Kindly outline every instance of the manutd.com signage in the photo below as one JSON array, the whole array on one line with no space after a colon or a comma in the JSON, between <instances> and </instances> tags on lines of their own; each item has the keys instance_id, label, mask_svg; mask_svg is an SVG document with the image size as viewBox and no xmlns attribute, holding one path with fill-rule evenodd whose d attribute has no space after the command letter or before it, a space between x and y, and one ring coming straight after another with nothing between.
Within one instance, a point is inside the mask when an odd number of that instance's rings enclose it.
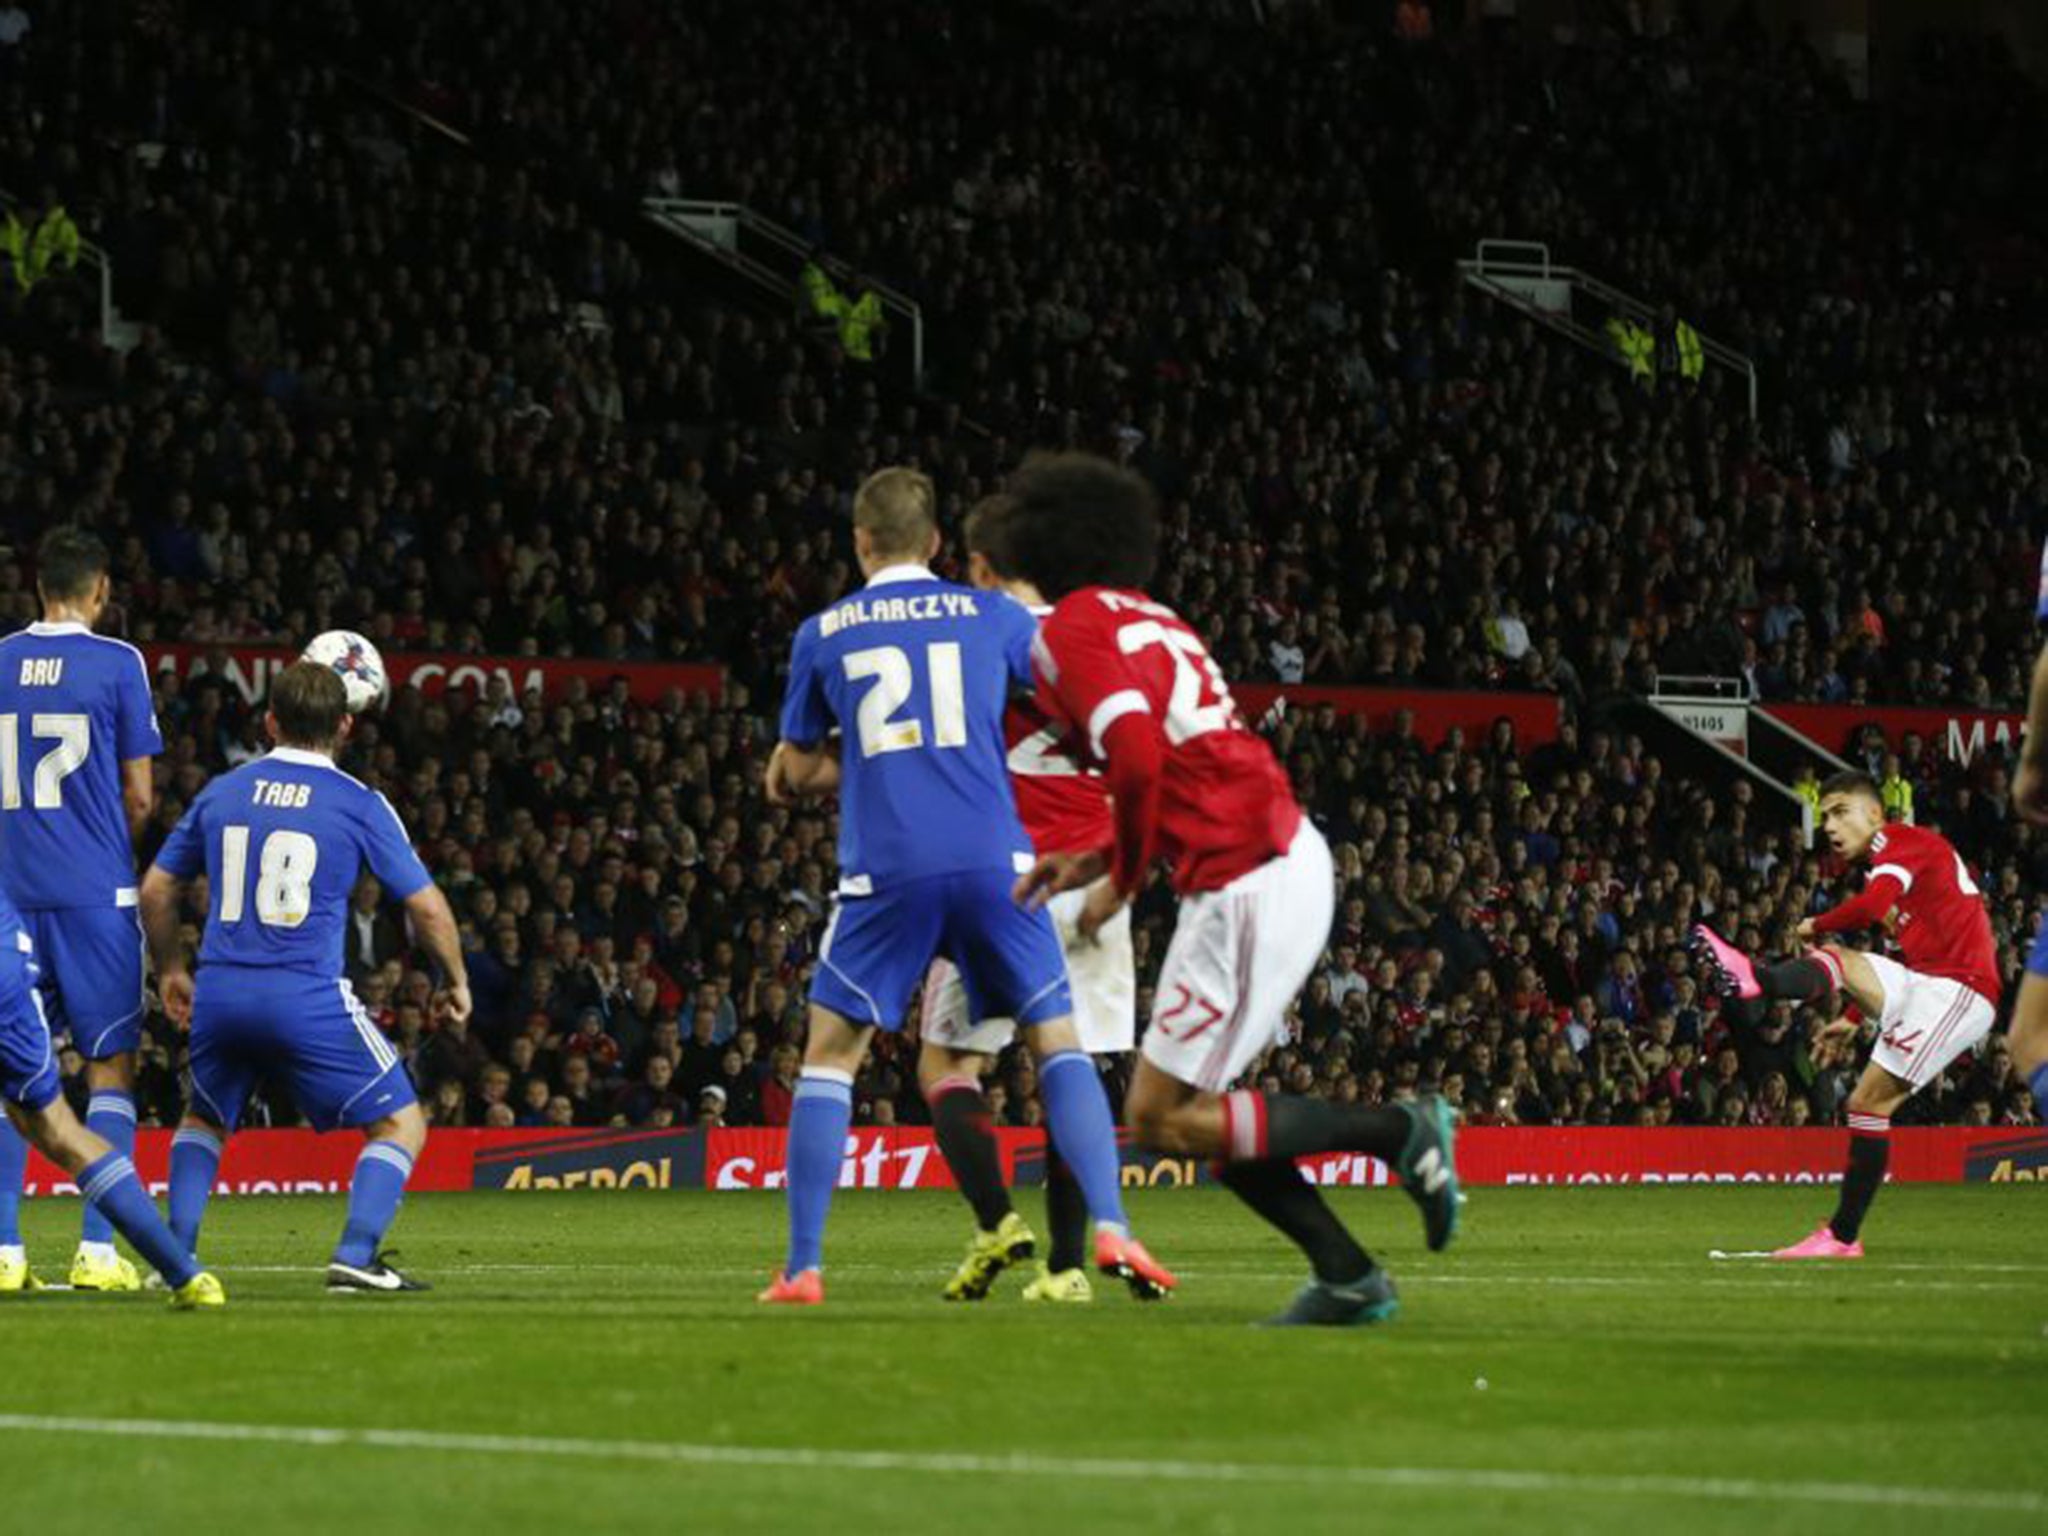
<instances>
[{"instance_id":1,"label":"manutd.com signage","mask_svg":"<svg viewBox=\"0 0 2048 1536\"><path fill-rule=\"evenodd\" d=\"M777 1190L784 1185L784 1132L770 1129L666 1130L434 1131L410 1183L414 1191ZM1836 1130L1550 1128L1476 1128L1463 1132L1457 1147L1461 1174L1469 1185L1663 1185L1834 1182L1844 1164L1847 1132ZM1889 1175L1896 1182L2048 1184L2048 1129L1906 1129L1894 1133ZM231 1195L332 1193L346 1188L360 1144L355 1138L298 1131L250 1131L233 1139L222 1166L220 1190ZM927 1128L867 1129L849 1133L839 1179L842 1189L951 1189L954 1182ZM1123 1146L1123 1182L1130 1187L1175 1187L1209 1182L1207 1165L1198 1160L1157 1157ZM1394 1182L1387 1165L1357 1154L1329 1154L1300 1161L1310 1180L1330 1187L1379 1187ZM1038 1131L1000 1131L1005 1176L1017 1186L1043 1183L1044 1139ZM161 1194L168 1173L169 1131L144 1130L134 1156L144 1180ZM77 1193L49 1164L32 1155L28 1185L31 1196Z\"/></svg>"},{"instance_id":2,"label":"manutd.com signage","mask_svg":"<svg viewBox=\"0 0 2048 1536\"><path fill-rule=\"evenodd\" d=\"M614 678L623 679L634 701L657 704L673 692L720 698L724 671L715 665L627 663L598 660L415 653L388 650L383 653L393 689L412 687L431 697L453 690L484 695L493 680L503 679L516 700L535 690L552 702L578 680L598 695L606 691ZM220 677L250 704L264 698L275 675L296 658L296 653L286 648L145 643L141 648L154 674L171 673L185 683L202 676Z\"/></svg>"},{"instance_id":3,"label":"manutd.com signage","mask_svg":"<svg viewBox=\"0 0 2048 1536\"><path fill-rule=\"evenodd\" d=\"M1898 747L1907 733L1917 733L1931 750L1965 767L1988 751L2011 752L2020 743L2025 718L2015 713L1933 708L1772 703L1766 711L1829 751L1843 754L1864 725L1877 724L1892 747Z\"/></svg>"}]
</instances>

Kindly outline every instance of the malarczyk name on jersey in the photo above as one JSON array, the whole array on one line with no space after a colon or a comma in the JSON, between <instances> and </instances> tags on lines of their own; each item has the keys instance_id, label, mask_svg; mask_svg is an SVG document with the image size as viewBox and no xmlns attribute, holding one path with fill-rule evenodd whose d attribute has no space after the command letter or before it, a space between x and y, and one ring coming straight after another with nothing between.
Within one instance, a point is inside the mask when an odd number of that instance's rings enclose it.
<instances>
[{"instance_id":1,"label":"malarczyk name on jersey","mask_svg":"<svg viewBox=\"0 0 2048 1536\"><path fill-rule=\"evenodd\" d=\"M842 629L862 624L941 620L979 616L980 609L973 595L965 592L945 591L901 597L852 599L818 615L820 638L829 637Z\"/></svg>"}]
</instances>

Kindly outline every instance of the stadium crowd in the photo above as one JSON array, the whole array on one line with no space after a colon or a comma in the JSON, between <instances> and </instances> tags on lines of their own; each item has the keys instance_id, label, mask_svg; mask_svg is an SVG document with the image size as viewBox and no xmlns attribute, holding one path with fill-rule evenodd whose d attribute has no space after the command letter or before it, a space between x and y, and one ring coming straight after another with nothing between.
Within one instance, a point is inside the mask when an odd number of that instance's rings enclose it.
<instances>
[{"instance_id":1,"label":"stadium crowd","mask_svg":"<svg viewBox=\"0 0 2048 1536\"><path fill-rule=\"evenodd\" d=\"M255 644L348 623L387 648L722 662L732 680L721 702L403 694L359 733L352 764L391 794L462 913L480 1007L471 1028L431 1030L405 937L364 891L350 968L444 1124L777 1123L787 1112L805 979L833 881L830 817L769 811L758 786L793 623L855 582L840 529L850 486L874 465L912 458L933 471L955 516L1034 443L1109 447L1161 485L1172 535L1158 590L1206 629L1236 679L1548 689L1573 721L1560 743L1421 742L1324 711L1267 722L1340 857L1340 929L1272 1076L1367 1100L1441 1083L1475 1118L1784 1125L1837 1118L1848 1076L1810 1061L1796 1020L1731 1029L1679 945L1704 913L1780 949L1835 876L1744 804L1668 778L1606 706L1661 672L1743 674L1762 697L2012 704L2021 694L2039 503L2028 424L2042 397L2041 272L2020 232L1982 223L1983 186L1939 172L1960 145L1996 174L2039 103L1993 56L1947 52L1880 113L1859 108L1809 53L1692 37L1556 48L1539 38L1415 51L1313 18L1248 39L1228 23L1134 23L1077 9L886 0L859 9L715 0L694 8L419 7L332 0L318 26L393 89L477 136L477 158L419 132L258 24L114 25L92 4L39 13L0 125L0 186L70 206L112 255L141 346L107 355L67 285L8 304L0 378L0 513L15 536L76 515L120 550L122 629L134 638ZM908 399L800 323L708 302L616 217L644 190L744 198L921 299L938 395ZM1764 420L1718 379L1646 388L1459 288L1450 256L1495 233L1542 233L1560 253L1690 313L1765 368ZM1965 775L1898 741L1918 809L1978 862L2010 973L2048 875L2041 839L2008 819L1996 753ZM206 775L261 749L258 717L225 682L166 683L161 833ZM1914 1113L1993 1122L2030 1114L1995 1042ZM861 1082L861 1113L876 1121L921 1115L901 1042ZM159 1030L143 1097L157 1119L175 1112L175 1039ZM1138 910L1141 975L1156 967L1170 913L1159 885ZM0 563L0 621L33 618L32 570ZM1031 1067L1005 1063L1002 1114L1033 1122Z\"/></svg>"}]
</instances>

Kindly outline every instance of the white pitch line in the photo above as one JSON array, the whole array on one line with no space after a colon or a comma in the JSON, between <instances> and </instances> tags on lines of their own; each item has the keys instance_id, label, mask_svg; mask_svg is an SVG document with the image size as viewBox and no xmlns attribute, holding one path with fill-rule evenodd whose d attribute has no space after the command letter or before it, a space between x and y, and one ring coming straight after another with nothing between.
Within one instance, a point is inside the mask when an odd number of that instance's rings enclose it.
<instances>
[{"instance_id":1,"label":"white pitch line","mask_svg":"<svg viewBox=\"0 0 2048 1536\"><path fill-rule=\"evenodd\" d=\"M1553 1275L1414 1272L1396 1276L1402 1287L1483 1286L1514 1288L1668 1289L1669 1281L1647 1275ZM685 1272L676 1265L656 1262L574 1264L508 1263L437 1265L422 1271L429 1276L606 1273L649 1275L686 1273L691 1278L759 1278L760 1267L710 1267L691 1264ZM2031 1282L1889 1279L1866 1271L1865 1288L1952 1292L2007 1292L2035 1290ZM1689 1280L1690 1287L1744 1290L1796 1288L1806 1284L1805 1275L1774 1267L1736 1277L1732 1274ZM1259 1280L1282 1284L1299 1281L1297 1274L1260 1268L1182 1268L1177 1272L1187 1280ZM848 1263L831 1265L831 1274L914 1283L932 1279L938 1270ZM286 1265L220 1265L222 1275L325 1275L325 1266Z\"/></svg>"},{"instance_id":2,"label":"white pitch line","mask_svg":"<svg viewBox=\"0 0 2048 1536\"><path fill-rule=\"evenodd\" d=\"M1072 1458L1038 1454L982 1455L520 1436L365 1428L0 1414L0 1430L82 1437L265 1444L322 1449L363 1449L820 1471L1086 1479L1106 1482L1255 1484L1285 1483L1458 1492L1520 1493L1566 1497L1629 1497L1926 1509L2048 1515L2048 1493L2025 1490L1735 1478L1578 1474L1514 1469Z\"/></svg>"}]
</instances>

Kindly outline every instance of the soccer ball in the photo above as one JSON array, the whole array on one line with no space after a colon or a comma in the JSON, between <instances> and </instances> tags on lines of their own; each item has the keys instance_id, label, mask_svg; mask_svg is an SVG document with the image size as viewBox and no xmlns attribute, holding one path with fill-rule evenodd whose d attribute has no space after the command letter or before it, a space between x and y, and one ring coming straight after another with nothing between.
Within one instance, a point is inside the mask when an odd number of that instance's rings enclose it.
<instances>
[{"instance_id":1,"label":"soccer ball","mask_svg":"<svg viewBox=\"0 0 2048 1536\"><path fill-rule=\"evenodd\" d=\"M388 677L381 654L367 638L353 631L333 630L317 635L306 647L300 659L330 666L344 682L350 714L359 714L382 703L389 693Z\"/></svg>"}]
</instances>

